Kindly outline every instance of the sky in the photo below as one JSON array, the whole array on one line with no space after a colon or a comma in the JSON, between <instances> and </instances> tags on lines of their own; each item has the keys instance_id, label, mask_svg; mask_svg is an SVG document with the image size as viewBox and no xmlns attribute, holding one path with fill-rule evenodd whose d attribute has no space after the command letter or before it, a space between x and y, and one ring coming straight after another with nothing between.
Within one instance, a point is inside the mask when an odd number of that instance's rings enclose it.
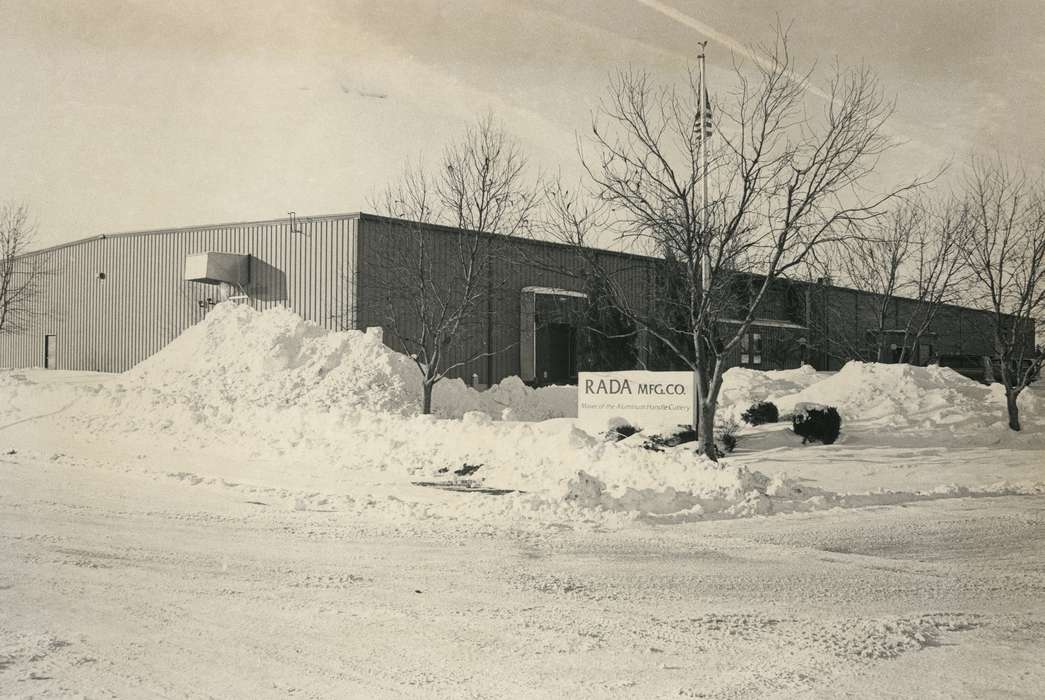
<instances>
[{"instance_id":1,"label":"sky","mask_svg":"<svg viewBox=\"0 0 1045 700\"><path fill-rule=\"evenodd\" d=\"M876 0L803 0L790 3L730 0L401 0L168 2L0 0L0 200L27 203L36 219L38 248L102 233L283 217L291 209L305 216L372 209L373 196L411 159L435 160L441 148L479 115L491 111L518 140L537 169L579 177L577 146L614 69L640 67L665 83L681 83L694 63L698 41L708 40L709 84L728 90L730 54L771 36L775 22L791 23L791 46L802 63L817 62L812 91L826 87L823 69L838 62L871 65L898 106L888 129L901 144L879 167L882 182L899 181L951 162L954 174L974 150L996 151L1038 168L1045 159L1045 31L1045 3L1038 0Z\"/></svg>"}]
</instances>

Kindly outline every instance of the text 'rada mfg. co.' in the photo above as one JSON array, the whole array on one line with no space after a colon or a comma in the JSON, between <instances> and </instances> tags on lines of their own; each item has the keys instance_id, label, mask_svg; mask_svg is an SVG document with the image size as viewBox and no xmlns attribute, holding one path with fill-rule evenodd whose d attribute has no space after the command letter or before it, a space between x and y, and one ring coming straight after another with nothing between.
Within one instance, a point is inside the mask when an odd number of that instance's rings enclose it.
<instances>
[{"instance_id":1,"label":"text 'rada mfg. co.'","mask_svg":"<svg viewBox=\"0 0 1045 700\"><path fill-rule=\"evenodd\" d=\"M671 426L692 423L692 400L693 374L685 372L623 371L619 372L580 372L578 379L578 418L581 423L593 429L604 429L610 423L622 420L647 428L660 425Z\"/></svg>"},{"instance_id":2,"label":"text 'rada mfg. co.'","mask_svg":"<svg viewBox=\"0 0 1045 700\"><path fill-rule=\"evenodd\" d=\"M686 385L682 383L658 382L632 382L627 379L600 379L584 378L583 385L583 394L604 395L614 395L618 394L635 395L657 395L678 396L686 394Z\"/></svg>"}]
</instances>

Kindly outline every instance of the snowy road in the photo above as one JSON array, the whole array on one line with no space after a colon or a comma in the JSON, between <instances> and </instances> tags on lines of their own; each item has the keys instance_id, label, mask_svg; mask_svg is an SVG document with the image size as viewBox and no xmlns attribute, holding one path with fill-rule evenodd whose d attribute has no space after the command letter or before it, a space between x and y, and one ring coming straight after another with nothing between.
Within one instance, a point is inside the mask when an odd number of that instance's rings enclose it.
<instances>
[{"instance_id":1,"label":"snowy road","mask_svg":"<svg viewBox=\"0 0 1045 700\"><path fill-rule=\"evenodd\" d=\"M610 533L550 525L546 531L464 531L444 522L412 534L367 524L346 513L292 510L230 489L193 488L142 473L114 471L20 454L0 456L0 692L4 696L234 697L789 697L1034 697L1045 685L1045 496L947 499L913 504L655 527L643 524Z\"/></svg>"}]
</instances>

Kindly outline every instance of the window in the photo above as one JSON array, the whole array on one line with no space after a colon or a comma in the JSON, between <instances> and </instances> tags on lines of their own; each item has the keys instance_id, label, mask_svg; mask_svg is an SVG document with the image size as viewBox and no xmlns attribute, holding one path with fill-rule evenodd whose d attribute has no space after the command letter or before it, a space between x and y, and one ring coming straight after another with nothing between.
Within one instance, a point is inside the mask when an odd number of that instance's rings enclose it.
<instances>
[{"instance_id":1,"label":"window","mask_svg":"<svg viewBox=\"0 0 1045 700\"><path fill-rule=\"evenodd\" d=\"M740 361L742 365L752 364L753 365L761 365L763 349L762 338L760 333L746 333L741 338L741 350Z\"/></svg>"}]
</instances>

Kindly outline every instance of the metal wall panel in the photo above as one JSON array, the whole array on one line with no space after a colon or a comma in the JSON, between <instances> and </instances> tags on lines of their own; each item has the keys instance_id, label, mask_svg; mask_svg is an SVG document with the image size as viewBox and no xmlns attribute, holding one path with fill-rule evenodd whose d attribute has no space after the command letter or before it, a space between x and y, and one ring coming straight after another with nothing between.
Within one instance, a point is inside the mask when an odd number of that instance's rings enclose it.
<instances>
[{"instance_id":1,"label":"metal wall panel","mask_svg":"<svg viewBox=\"0 0 1045 700\"><path fill-rule=\"evenodd\" d=\"M861 357L873 360L875 356L875 334L879 326L878 312L881 307L881 295L847 288L808 284L811 297L811 337L818 352L816 365L820 369L838 370L849 360ZM932 347L932 355L949 354L995 354L993 338L993 315L989 312L951 305L942 305L929 327L925 342ZM885 322L887 330L904 329L916 308L915 301L895 296L888 304ZM1028 348L1033 346L1033 341L1028 338Z\"/></svg>"},{"instance_id":2,"label":"metal wall panel","mask_svg":"<svg viewBox=\"0 0 1045 700\"><path fill-rule=\"evenodd\" d=\"M203 318L209 306L200 302L218 296L215 286L182 281L183 262L189 254L212 251L251 254L250 303L259 310L284 304L308 319L333 330L382 325L374 267L398 254L386 227L407 224L374 216L349 214L297 219L294 232L286 219L102 236L41 251L30 256L43 262L49 273L33 303L34 316L25 332L0 335L0 367L44 366L45 336L56 335L58 369L123 371L160 350L185 329ZM463 361L487 350L490 355L464 363L453 375L469 380L476 374L483 385L520 373L521 304L523 287L539 286L586 292L586 262L578 251L562 244L487 236L491 258L489 303L471 340L452 348L450 362ZM866 332L873 319L872 295L842 288L810 285L810 341L821 352L819 367L837 369L844 363L846 350L867 345ZM938 336L936 352L991 353L990 314L949 306L932 325ZM650 304L653 259L601 250L598 263L613 273L616 285L629 303L641 308ZM441 247L447 280L454 274L451 256L458 232L434 225L425 229ZM767 332L780 347L796 342L795 333ZM788 311L774 297L767 304L771 316Z\"/></svg>"},{"instance_id":3,"label":"metal wall panel","mask_svg":"<svg viewBox=\"0 0 1045 700\"><path fill-rule=\"evenodd\" d=\"M424 242L427 268L424 282L435 286L437 295L452 295L460 292L462 244L467 242L456 232L440 227L424 227L422 240L416 224L363 215L359 222L359 253L355 283L358 327L381 326L385 328L384 341L396 351L410 352L413 348L403 346L392 327L394 321L401 330L398 335L408 339L417 337L421 328L420 318L415 312L411 295L421 279L411 271L417 263L416 251L407 248L415 242ZM486 360L477 356L486 352L490 317L485 300L458 336L458 341L448 348L443 363L444 367L458 365L448 376L461 378L468 382L487 383ZM479 242L481 259L485 259L488 239L484 237ZM485 278L480 282L485 287Z\"/></svg>"},{"instance_id":4,"label":"metal wall panel","mask_svg":"<svg viewBox=\"0 0 1045 700\"><path fill-rule=\"evenodd\" d=\"M504 282L495 298L493 347L504 350L491 357L484 372L496 382L505 377L520 374L528 350L519 345L525 334L521 326L523 297L522 290L529 286L545 287L583 293L588 293L588 263L580 252L569 247L546 242L523 239L510 241L510 254L497 257L493 267L495 280ZM635 305L643 304L648 288L649 260L607 251L596 252L600 264L613 275L622 295Z\"/></svg>"},{"instance_id":5,"label":"metal wall panel","mask_svg":"<svg viewBox=\"0 0 1045 700\"><path fill-rule=\"evenodd\" d=\"M216 286L182 281L183 260L190 254L210 251L251 254L250 304L259 309L287 305L305 318L331 329L352 328L355 323L353 272L356 261L356 214L297 219L298 232L291 232L287 220L222 225L96 237L34 253L33 258L44 260L50 272L34 302L35 316L24 332L0 335L0 366L18 367L44 366L44 335L56 335L58 369L124 371L162 348L188 327L202 319L209 308L205 300L219 296Z\"/></svg>"},{"instance_id":6,"label":"metal wall panel","mask_svg":"<svg viewBox=\"0 0 1045 700\"><path fill-rule=\"evenodd\" d=\"M549 287L580 292L586 292L586 262L577 250L561 244L489 235L482 239L490 256L488 305L479 316L479 329L465 341L455 344L450 353L451 362L463 361L485 353L489 355L468 362L449 374L471 383L474 374L482 386L495 383L506 377L521 374L520 354L522 289L531 286ZM402 252L396 248L402 244L404 233L417 226L405 222L361 214L359 238L360 254L358 296L360 327L387 324L383 314L382 288L389 284L383 269L395 269L389 262ZM603 251L599 253L600 263L614 272L619 286L634 304L644 304L649 276L649 260L638 256ZM425 226L431 250L454 251L459 234L456 230L438 226ZM448 284L461 268L448 257L437 284ZM391 334L385 333L386 342L399 350Z\"/></svg>"}]
</instances>

